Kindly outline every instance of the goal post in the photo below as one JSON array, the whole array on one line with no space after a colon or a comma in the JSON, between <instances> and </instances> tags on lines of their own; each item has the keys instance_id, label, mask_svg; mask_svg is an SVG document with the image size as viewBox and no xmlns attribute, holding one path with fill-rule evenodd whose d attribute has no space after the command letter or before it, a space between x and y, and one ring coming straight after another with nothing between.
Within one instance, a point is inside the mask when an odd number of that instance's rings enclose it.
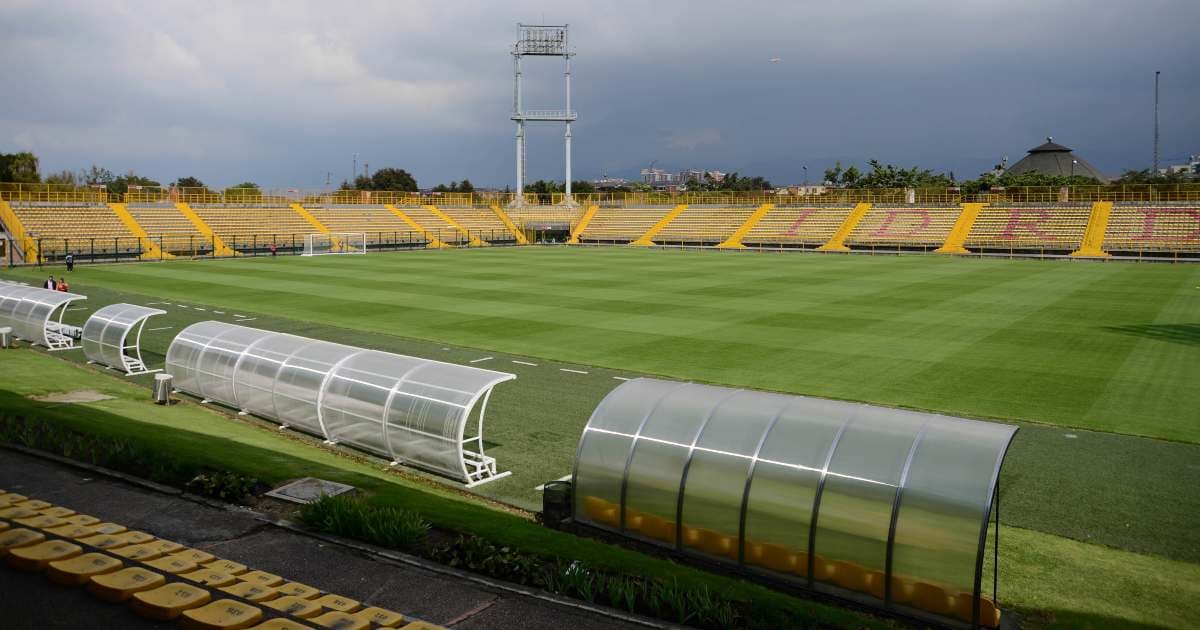
<instances>
[{"instance_id":1,"label":"goal post","mask_svg":"<svg viewBox=\"0 0 1200 630\"><path fill-rule=\"evenodd\" d=\"M308 256L335 254L366 254L366 233L361 233L336 232L334 233L322 233L308 234L305 239L303 255Z\"/></svg>"}]
</instances>

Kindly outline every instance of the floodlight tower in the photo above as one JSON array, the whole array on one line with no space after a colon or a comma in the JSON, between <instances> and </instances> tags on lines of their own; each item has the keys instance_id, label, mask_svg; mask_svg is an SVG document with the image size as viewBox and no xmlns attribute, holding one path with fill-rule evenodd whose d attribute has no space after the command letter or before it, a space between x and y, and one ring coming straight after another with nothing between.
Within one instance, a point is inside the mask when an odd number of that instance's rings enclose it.
<instances>
[{"instance_id":1,"label":"floodlight tower","mask_svg":"<svg viewBox=\"0 0 1200 630\"><path fill-rule=\"evenodd\" d=\"M511 204L515 207L524 206L524 194L526 142L525 127L527 122L565 122L565 188L564 205L573 206L577 205L573 199L571 187L571 126L578 116L571 108L571 78L570 61L574 54L568 46L568 25L530 25L517 23L517 40L511 51L514 61L514 96L511 120L516 121L516 164L517 194ZM521 88L521 61L524 56L562 57L564 62L565 108L554 110L524 110L522 105Z\"/></svg>"}]
</instances>

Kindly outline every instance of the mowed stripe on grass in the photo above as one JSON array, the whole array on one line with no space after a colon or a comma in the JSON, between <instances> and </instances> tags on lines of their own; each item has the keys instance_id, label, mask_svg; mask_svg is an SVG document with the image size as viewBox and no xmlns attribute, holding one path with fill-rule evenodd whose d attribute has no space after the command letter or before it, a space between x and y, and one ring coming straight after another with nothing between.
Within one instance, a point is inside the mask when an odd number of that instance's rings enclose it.
<instances>
[{"instance_id":1,"label":"mowed stripe on grass","mask_svg":"<svg viewBox=\"0 0 1200 630\"><path fill-rule=\"evenodd\" d=\"M497 248L489 250L387 254L362 257L281 258L86 267L76 271L79 282L334 325L464 345L490 350L729 384L990 417L1033 420L1200 443L1200 362L1195 361L1200 335L1173 334L1200 320L1200 266L1150 265L896 257L689 253L620 249Z\"/></svg>"}]
</instances>

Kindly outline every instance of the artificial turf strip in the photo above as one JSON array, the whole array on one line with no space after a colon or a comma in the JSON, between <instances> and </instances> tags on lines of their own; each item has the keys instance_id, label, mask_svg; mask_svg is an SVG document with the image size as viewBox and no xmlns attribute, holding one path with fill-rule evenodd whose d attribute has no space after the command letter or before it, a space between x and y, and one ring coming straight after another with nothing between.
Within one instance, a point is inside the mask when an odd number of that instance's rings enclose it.
<instances>
[{"instance_id":1,"label":"artificial turf strip","mask_svg":"<svg viewBox=\"0 0 1200 630\"><path fill-rule=\"evenodd\" d=\"M71 280L83 290L97 285L271 315L525 355L720 383L988 417L1043 422L1200 443L1200 327L1200 266L961 259L932 256L886 257L651 251L629 248L492 248L476 250L309 258L292 257L79 267ZM23 278L40 280L38 270L24 270Z\"/></svg>"},{"instance_id":2,"label":"artificial turf strip","mask_svg":"<svg viewBox=\"0 0 1200 630\"><path fill-rule=\"evenodd\" d=\"M1003 522L1054 534L1200 563L1200 529L1194 527L1194 515L1200 512L1200 494L1193 490L1200 481L1200 446L1024 423L1008 455L1001 480ZM540 509L541 495L536 486L569 473L581 430L600 399L619 382L612 377L637 374L547 361L315 323L252 312L248 325L383 350L462 363L490 355L494 359L474 365L513 372L520 377L497 388L489 405L485 434L488 450L512 476L475 488L474 492L532 509ZM142 341L145 356L151 365L160 366L170 340L187 324L207 319L231 321L249 312L186 301L162 306L169 314L151 319ZM71 278L90 299L77 305L85 310L68 312L67 322L80 325L95 308L114 302L153 303L161 298L93 286L93 273L104 268L80 266ZM386 254L379 259L418 258L425 255L470 256L478 252ZM652 255L690 258L702 264L722 257L650 251ZM82 362L85 355L76 351L56 354L61 358ZM559 368L584 369L589 375L563 372ZM129 379L149 385L151 376ZM537 363L535 367L511 362L515 359ZM23 275L35 281L34 270L23 270ZM258 262L251 261L227 261L230 266ZM1066 265L1039 260L1042 265ZM581 256L600 252L583 250Z\"/></svg>"},{"instance_id":3,"label":"artificial turf strip","mask_svg":"<svg viewBox=\"0 0 1200 630\"><path fill-rule=\"evenodd\" d=\"M838 625L869 625L864 618L828 606L801 601L740 581L719 577L592 541L548 530L509 514L497 512L437 488L384 472L382 467L355 462L305 442L289 439L249 421L233 419L188 402L166 408L149 403L146 390L119 379L33 350L0 351L0 364L9 376L0 385L0 408L9 413L47 420L75 430L121 439L174 454L183 463L221 468L273 482L301 476L313 475L355 485L370 493L369 500L380 505L400 505L417 511L439 526L476 533L499 543L578 559L594 566L655 577L677 574L687 584L704 584L734 597L799 611ZM1018 528L1002 529L1000 591L1001 603L1025 611L1034 627L1187 627L1200 600L1200 565L1117 550ZM114 400L68 405L33 401L27 396L88 388L111 396ZM1078 518L1087 518L1088 510L1080 510Z\"/></svg>"}]
</instances>

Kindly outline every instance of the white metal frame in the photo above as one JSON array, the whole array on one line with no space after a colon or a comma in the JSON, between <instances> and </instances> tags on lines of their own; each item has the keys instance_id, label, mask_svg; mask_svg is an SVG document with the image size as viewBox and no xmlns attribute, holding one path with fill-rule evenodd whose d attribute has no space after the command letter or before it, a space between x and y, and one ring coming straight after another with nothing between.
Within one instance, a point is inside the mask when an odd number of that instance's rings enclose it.
<instances>
[{"instance_id":1,"label":"white metal frame","mask_svg":"<svg viewBox=\"0 0 1200 630\"><path fill-rule=\"evenodd\" d=\"M75 341L81 334L81 328L64 324L62 320L69 305L75 301L86 300L87 296L7 282L0 285L0 324L6 324L12 327L15 336L36 345L43 345L51 351L76 349ZM35 310L42 313L35 318Z\"/></svg>"},{"instance_id":2,"label":"white metal frame","mask_svg":"<svg viewBox=\"0 0 1200 630\"><path fill-rule=\"evenodd\" d=\"M569 45L568 31L569 25L535 25L517 23L517 38L511 50L514 61L514 86L513 109L510 119L516 122L516 194L512 202L513 207L525 206L524 194L526 142L525 122L565 122L564 148L565 156L565 191L563 206L577 206L572 196L572 171L571 164L572 122L577 119L577 113L571 109L571 58L574 54ZM522 110L522 75L521 62L522 56L562 56L564 64L565 105L563 109Z\"/></svg>"},{"instance_id":3,"label":"white metal frame","mask_svg":"<svg viewBox=\"0 0 1200 630\"><path fill-rule=\"evenodd\" d=\"M128 376L157 372L162 369L148 370L140 352L140 339L146 322L150 317L166 314L166 311L127 303L116 303L97 310L84 325L82 333L82 344L89 363L106 365L106 369L115 369L123 371ZM115 325L120 328L119 343L113 344L106 342L106 332ZM119 361L114 361L113 355L106 356L106 350L118 353ZM132 343L128 342L130 333L134 333Z\"/></svg>"},{"instance_id":4,"label":"white metal frame","mask_svg":"<svg viewBox=\"0 0 1200 630\"><path fill-rule=\"evenodd\" d=\"M351 254L367 254L366 239L366 232L331 232L329 233L314 233L306 235L303 256ZM329 238L330 251L316 251L313 242L315 238ZM361 247L356 246L352 249L346 245L353 238L358 239L357 243L361 243Z\"/></svg>"}]
</instances>

